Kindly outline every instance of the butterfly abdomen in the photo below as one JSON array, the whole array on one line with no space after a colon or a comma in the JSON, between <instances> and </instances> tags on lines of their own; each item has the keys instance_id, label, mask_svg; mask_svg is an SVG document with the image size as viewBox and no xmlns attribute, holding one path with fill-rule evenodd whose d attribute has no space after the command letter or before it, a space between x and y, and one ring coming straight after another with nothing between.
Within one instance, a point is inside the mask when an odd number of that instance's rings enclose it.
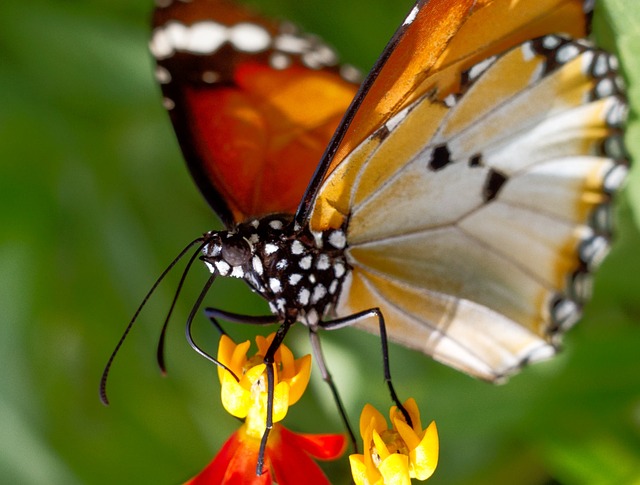
<instances>
[{"instance_id":1,"label":"butterfly abdomen","mask_svg":"<svg viewBox=\"0 0 640 485\"><path fill-rule=\"evenodd\" d=\"M208 236L210 242L203 248L204 260L212 273L244 279L255 291L268 301L271 311L283 319L287 316L314 328L323 317L332 314L336 301L349 270L344 253L346 242L345 232L341 229L331 230L320 233L313 233L306 228L299 231L291 231L291 216L269 216L239 224L233 231L212 232Z\"/></svg>"}]
</instances>

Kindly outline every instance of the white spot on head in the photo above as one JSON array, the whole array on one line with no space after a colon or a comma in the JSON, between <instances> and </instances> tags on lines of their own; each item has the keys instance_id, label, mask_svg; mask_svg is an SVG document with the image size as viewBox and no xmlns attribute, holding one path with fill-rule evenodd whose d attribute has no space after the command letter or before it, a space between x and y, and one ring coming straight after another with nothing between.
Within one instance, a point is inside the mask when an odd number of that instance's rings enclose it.
<instances>
[{"instance_id":1,"label":"white spot on head","mask_svg":"<svg viewBox=\"0 0 640 485\"><path fill-rule=\"evenodd\" d=\"M204 262L208 269L211 273L215 273L216 271L216 270L215 266L211 263L205 260Z\"/></svg>"},{"instance_id":2,"label":"white spot on head","mask_svg":"<svg viewBox=\"0 0 640 485\"><path fill-rule=\"evenodd\" d=\"M256 244L260 239L259 235L256 233L252 233L254 234L251 234L248 240L251 244Z\"/></svg>"},{"instance_id":3,"label":"white spot on head","mask_svg":"<svg viewBox=\"0 0 640 485\"><path fill-rule=\"evenodd\" d=\"M231 274L232 277L241 278L245 277L244 276L244 271L242 267L240 266L235 266L232 271Z\"/></svg>"},{"instance_id":4,"label":"white spot on head","mask_svg":"<svg viewBox=\"0 0 640 485\"><path fill-rule=\"evenodd\" d=\"M264 245L264 250L267 255L270 255L278 251L278 246L272 243L268 243Z\"/></svg>"},{"instance_id":5,"label":"white spot on head","mask_svg":"<svg viewBox=\"0 0 640 485\"><path fill-rule=\"evenodd\" d=\"M403 23L403 25L408 25L412 23L415 19L419 11L419 7L415 5L409 14L406 18Z\"/></svg>"},{"instance_id":6,"label":"white spot on head","mask_svg":"<svg viewBox=\"0 0 640 485\"><path fill-rule=\"evenodd\" d=\"M310 295L310 291L306 288L302 288L299 292L297 296L297 300L300 305L302 306L306 306L309 302Z\"/></svg>"},{"instance_id":7,"label":"white spot on head","mask_svg":"<svg viewBox=\"0 0 640 485\"><path fill-rule=\"evenodd\" d=\"M314 304L318 303L321 299L325 297L327 293L327 290L324 285L320 284L319 284L314 287L313 292L311 298L311 303Z\"/></svg>"},{"instance_id":8,"label":"white spot on head","mask_svg":"<svg viewBox=\"0 0 640 485\"><path fill-rule=\"evenodd\" d=\"M252 259L252 266L254 270L258 275L262 275L263 273L263 266L262 262L258 256L254 256Z\"/></svg>"},{"instance_id":9,"label":"white spot on head","mask_svg":"<svg viewBox=\"0 0 640 485\"><path fill-rule=\"evenodd\" d=\"M239 23L229 29L229 42L238 50L251 53L263 51L267 49L271 43L271 36L264 28L258 25L250 23Z\"/></svg>"},{"instance_id":10,"label":"white spot on head","mask_svg":"<svg viewBox=\"0 0 640 485\"><path fill-rule=\"evenodd\" d=\"M302 275L297 273L292 273L294 274L289 275L288 281L291 286L295 286L299 283L303 276Z\"/></svg>"},{"instance_id":11,"label":"white spot on head","mask_svg":"<svg viewBox=\"0 0 640 485\"><path fill-rule=\"evenodd\" d=\"M269 278L269 286L272 292L276 293L280 293L282 289L281 283L279 279L275 278Z\"/></svg>"},{"instance_id":12,"label":"white spot on head","mask_svg":"<svg viewBox=\"0 0 640 485\"><path fill-rule=\"evenodd\" d=\"M306 270L310 269L313 261L312 255L308 255L300 259L299 263L299 267L305 270Z\"/></svg>"},{"instance_id":13,"label":"white spot on head","mask_svg":"<svg viewBox=\"0 0 640 485\"><path fill-rule=\"evenodd\" d=\"M304 248L303 244L299 241L298 240L294 240L291 245L291 253L294 255L299 255L304 253Z\"/></svg>"},{"instance_id":14,"label":"white spot on head","mask_svg":"<svg viewBox=\"0 0 640 485\"><path fill-rule=\"evenodd\" d=\"M224 261L215 261L214 264L220 275L225 276L228 274L231 268L229 264Z\"/></svg>"},{"instance_id":15,"label":"white spot on head","mask_svg":"<svg viewBox=\"0 0 640 485\"><path fill-rule=\"evenodd\" d=\"M330 234L328 239L330 244L334 247L338 249L343 249L346 245L346 238L345 233L341 230L335 230Z\"/></svg>"}]
</instances>

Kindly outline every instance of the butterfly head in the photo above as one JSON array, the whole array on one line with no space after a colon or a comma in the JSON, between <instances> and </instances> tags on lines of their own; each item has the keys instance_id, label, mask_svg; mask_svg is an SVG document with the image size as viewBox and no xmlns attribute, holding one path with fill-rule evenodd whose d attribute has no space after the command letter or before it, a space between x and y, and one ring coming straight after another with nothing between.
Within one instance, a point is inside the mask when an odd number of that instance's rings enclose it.
<instances>
[{"instance_id":1,"label":"butterfly head","mask_svg":"<svg viewBox=\"0 0 640 485\"><path fill-rule=\"evenodd\" d=\"M307 228L293 230L290 216L270 216L238 224L233 230L208 233L205 237L207 241L203 249L203 260L213 274L244 279L256 292L266 299L273 313L283 318L287 316L311 326L317 325L321 318L331 314L349 270L345 254L345 236L342 230L331 230L325 233L313 233Z\"/></svg>"}]
</instances>

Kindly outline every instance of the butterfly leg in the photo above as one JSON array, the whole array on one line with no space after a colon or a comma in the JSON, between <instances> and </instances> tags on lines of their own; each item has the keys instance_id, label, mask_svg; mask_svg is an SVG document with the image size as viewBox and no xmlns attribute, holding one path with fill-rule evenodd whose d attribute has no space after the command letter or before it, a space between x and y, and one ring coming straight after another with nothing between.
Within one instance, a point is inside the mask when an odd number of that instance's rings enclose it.
<instances>
[{"instance_id":1,"label":"butterfly leg","mask_svg":"<svg viewBox=\"0 0 640 485\"><path fill-rule=\"evenodd\" d=\"M374 308L326 322L321 322L320 326L327 330L333 330L353 325L362 320L373 317L378 318L383 360L384 377L390 392L392 400L402 413L407 423L412 427L412 422L408 413L400 401L394 388L392 381L389 360L388 340L387 336L386 327L383 315L379 308Z\"/></svg>"},{"instance_id":2,"label":"butterfly leg","mask_svg":"<svg viewBox=\"0 0 640 485\"><path fill-rule=\"evenodd\" d=\"M328 385L332 393L335 402L340 414L341 418L348 433L355 453L358 453L358 448L356 438L351 426L345 409L336 386L328 369L326 363L322 350L319 336L316 331L310 328L310 341L313 353L321 373L323 379Z\"/></svg>"},{"instance_id":3,"label":"butterfly leg","mask_svg":"<svg viewBox=\"0 0 640 485\"><path fill-rule=\"evenodd\" d=\"M295 321L287 317L275 334L274 338L266 352L263 361L266 365L267 379L267 406L266 427L261 440L256 471L256 475L259 476L263 474L264 459L268 437L273 426L273 414L274 392L275 383L274 374L274 368L275 354L282 343L291 326Z\"/></svg>"},{"instance_id":4,"label":"butterfly leg","mask_svg":"<svg viewBox=\"0 0 640 485\"><path fill-rule=\"evenodd\" d=\"M276 315L270 315L258 316L239 314L215 308L207 307L204 311L207 317L220 333L222 335L226 335L226 333L219 323L217 319L221 318L234 323L246 324L262 326L278 323L279 319Z\"/></svg>"}]
</instances>

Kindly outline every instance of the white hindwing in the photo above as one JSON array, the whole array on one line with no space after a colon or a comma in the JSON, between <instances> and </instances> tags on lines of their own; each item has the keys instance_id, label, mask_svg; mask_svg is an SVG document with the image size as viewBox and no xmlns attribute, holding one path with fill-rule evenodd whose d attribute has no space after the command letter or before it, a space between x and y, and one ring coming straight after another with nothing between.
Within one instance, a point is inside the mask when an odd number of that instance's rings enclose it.
<instances>
[{"instance_id":1,"label":"white hindwing","mask_svg":"<svg viewBox=\"0 0 640 485\"><path fill-rule=\"evenodd\" d=\"M352 179L347 230L347 258L353 268L337 307L338 317L375 307L382 309L391 339L434 356L438 360L491 381L505 375L527 362L554 354L554 336L577 320L582 305L589 295L589 274L608 250L607 218L610 196L625 177L624 152L618 135L626 113L615 70L615 59L584 42L549 36L525 43L497 57L487 59L464 73L461 92L439 101L435 94L419 99L362 143L326 180L324 188L337 187L345 177ZM377 331L377 322L364 323L366 330Z\"/></svg>"}]
</instances>

